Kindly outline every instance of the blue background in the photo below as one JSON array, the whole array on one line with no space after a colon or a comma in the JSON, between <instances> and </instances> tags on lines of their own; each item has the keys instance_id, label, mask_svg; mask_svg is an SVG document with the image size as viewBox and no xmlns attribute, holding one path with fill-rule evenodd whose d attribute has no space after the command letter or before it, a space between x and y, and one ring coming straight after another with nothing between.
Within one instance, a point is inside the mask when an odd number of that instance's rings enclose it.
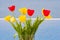
<instances>
[{"instance_id":1,"label":"blue background","mask_svg":"<svg viewBox=\"0 0 60 40\"><path fill-rule=\"evenodd\" d=\"M41 12L42 8L48 9L51 10L51 16L55 18L59 18L60 16L60 0L0 0L0 17L5 17L7 15L12 14L8 9L9 6L14 5L16 6L16 9L14 13L17 18L20 13L18 11L19 8L24 8L22 7L30 8L35 10L35 14L32 16L35 17L39 14L41 15Z\"/></svg>"},{"instance_id":2,"label":"blue background","mask_svg":"<svg viewBox=\"0 0 60 40\"><path fill-rule=\"evenodd\" d=\"M2 18L6 16L6 15L13 14L8 10L8 6L12 5L16 5L16 9L14 13L17 18L20 13L19 14L18 9L23 7L30 8L35 10L35 14L31 17L34 18L38 15L40 14L41 16L41 9L43 8L52 10L51 11L51 16L54 18L60 18L60 0L0 0L0 18ZM35 40L60 40L60 20L57 20L53 21L55 20L51 20L47 21L47 20L43 22L39 27L37 31L35 36ZM10 24L2 20L0 20L0 40L14 40L13 35L15 32L15 31ZM15 39L17 40L17 38ZM27 17L28 17L28 16L27 15Z\"/></svg>"},{"instance_id":3,"label":"blue background","mask_svg":"<svg viewBox=\"0 0 60 40\"><path fill-rule=\"evenodd\" d=\"M53 20L50 21L49 19L47 22L47 20L43 22L39 27L37 31L34 39L37 40L60 40L60 20L55 21ZM15 31L12 26L8 23L4 21L0 21L0 40L14 40L13 36L15 33ZM17 37L16 40L18 39Z\"/></svg>"}]
</instances>

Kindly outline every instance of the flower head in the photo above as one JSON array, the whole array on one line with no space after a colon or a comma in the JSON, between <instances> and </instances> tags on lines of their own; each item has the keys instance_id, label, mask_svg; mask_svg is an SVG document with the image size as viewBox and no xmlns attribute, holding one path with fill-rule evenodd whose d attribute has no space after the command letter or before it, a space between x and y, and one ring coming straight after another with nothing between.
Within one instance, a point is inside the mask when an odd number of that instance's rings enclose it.
<instances>
[{"instance_id":1,"label":"flower head","mask_svg":"<svg viewBox=\"0 0 60 40\"><path fill-rule=\"evenodd\" d=\"M50 10L47 10L43 8L42 11L43 16L48 19L52 18L51 17L50 14Z\"/></svg>"},{"instance_id":2,"label":"flower head","mask_svg":"<svg viewBox=\"0 0 60 40\"><path fill-rule=\"evenodd\" d=\"M10 20L11 22L15 22L17 20L13 17L11 17Z\"/></svg>"},{"instance_id":3,"label":"flower head","mask_svg":"<svg viewBox=\"0 0 60 40\"><path fill-rule=\"evenodd\" d=\"M19 21L21 22L25 22L26 20L26 15L22 15L18 17Z\"/></svg>"},{"instance_id":4,"label":"flower head","mask_svg":"<svg viewBox=\"0 0 60 40\"><path fill-rule=\"evenodd\" d=\"M9 15L5 17L4 20L9 22L11 17L10 15Z\"/></svg>"},{"instance_id":5,"label":"flower head","mask_svg":"<svg viewBox=\"0 0 60 40\"><path fill-rule=\"evenodd\" d=\"M34 10L30 9L28 9L27 12L29 16L32 16L34 14Z\"/></svg>"},{"instance_id":6,"label":"flower head","mask_svg":"<svg viewBox=\"0 0 60 40\"><path fill-rule=\"evenodd\" d=\"M20 7L19 12L21 12L21 14L26 14L27 12L27 8L21 8Z\"/></svg>"},{"instance_id":7,"label":"flower head","mask_svg":"<svg viewBox=\"0 0 60 40\"><path fill-rule=\"evenodd\" d=\"M47 10L43 8L42 10L42 14L45 16L49 16L50 14L50 10Z\"/></svg>"},{"instance_id":8,"label":"flower head","mask_svg":"<svg viewBox=\"0 0 60 40\"><path fill-rule=\"evenodd\" d=\"M11 5L13 6L9 6L8 8L12 13L15 9L15 5Z\"/></svg>"}]
</instances>

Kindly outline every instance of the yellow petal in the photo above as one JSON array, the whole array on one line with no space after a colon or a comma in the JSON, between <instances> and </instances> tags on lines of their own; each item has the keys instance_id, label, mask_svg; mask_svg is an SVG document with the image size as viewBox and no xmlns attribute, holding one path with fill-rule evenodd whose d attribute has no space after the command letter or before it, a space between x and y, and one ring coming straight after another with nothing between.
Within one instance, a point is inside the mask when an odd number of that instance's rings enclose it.
<instances>
[{"instance_id":1,"label":"yellow petal","mask_svg":"<svg viewBox=\"0 0 60 40\"><path fill-rule=\"evenodd\" d=\"M27 8L23 8L19 9L19 12L23 13L21 14L26 14L27 12Z\"/></svg>"},{"instance_id":2,"label":"yellow petal","mask_svg":"<svg viewBox=\"0 0 60 40\"><path fill-rule=\"evenodd\" d=\"M11 17L10 15L9 15L5 17L4 20L9 22Z\"/></svg>"},{"instance_id":3,"label":"yellow petal","mask_svg":"<svg viewBox=\"0 0 60 40\"><path fill-rule=\"evenodd\" d=\"M26 15L22 15L18 17L19 21L21 22L25 22L26 20Z\"/></svg>"},{"instance_id":4,"label":"yellow petal","mask_svg":"<svg viewBox=\"0 0 60 40\"><path fill-rule=\"evenodd\" d=\"M51 19L53 17L49 15L49 16L44 17L47 19Z\"/></svg>"},{"instance_id":5,"label":"yellow petal","mask_svg":"<svg viewBox=\"0 0 60 40\"><path fill-rule=\"evenodd\" d=\"M17 20L13 17L11 17L10 20L11 22L15 22Z\"/></svg>"}]
</instances>

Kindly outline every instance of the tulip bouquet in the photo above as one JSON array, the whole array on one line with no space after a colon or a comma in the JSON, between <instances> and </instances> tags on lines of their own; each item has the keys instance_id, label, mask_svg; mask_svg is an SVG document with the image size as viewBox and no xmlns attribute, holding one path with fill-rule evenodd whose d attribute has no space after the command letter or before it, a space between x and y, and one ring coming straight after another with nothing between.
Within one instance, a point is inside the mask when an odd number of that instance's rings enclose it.
<instances>
[{"instance_id":1,"label":"tulip bouquet","mask_svg":"<svg viewBox=\"0 0 60 40\"><path fill-rule=\"evenodd\" d=\"M44 8L42 9L42 14L45 17L41 18L40 16L36 17L36 19L33 21L33 23L32 23L32 19L31 18L32 15L34 14L35 11L33 9L28 9L24 7L24 8L20 8L19 11L21 14L20 16L18 16L18 18L16 19L16 17L13 15L13 16L9 15L4 18L5 20L6 21L9 22L15 30L17 34L17 36L18 36L19 40L34 40L34 36L40 24L44 21L45 18L48 18L48 19L52 17L50 16L50 10L46 10L46 9L44 9ZM9 11L11 11L14 15L15 5L9 6L8 9L9 9ZM26 18L26 14L29 16L29 19ZM14 38L16 35L14 35ZM24 26L22 24L24 24ZM18 19L18 20L17 20Z\"/></svg>"}]
</instances>

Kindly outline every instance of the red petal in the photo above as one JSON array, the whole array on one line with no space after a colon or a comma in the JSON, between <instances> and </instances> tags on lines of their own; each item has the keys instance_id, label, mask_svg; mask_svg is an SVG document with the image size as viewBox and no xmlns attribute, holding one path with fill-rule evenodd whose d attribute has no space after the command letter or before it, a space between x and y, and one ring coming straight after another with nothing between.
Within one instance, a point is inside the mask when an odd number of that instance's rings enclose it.
<instances>
[{"instance_id":1,"label":"red petal","mask_svg":"<svg viewBox=\"0 0 60 40\"><path fill-rule=\"evenodd\" d=\"M27 12L29 16L32 16L34 14L34 10L28 9Z\"/></svg>"},{"instance_id":2,"label":"red petal","mask_svg":"<svg viewBox=\"0 0 60 40\"><path fill-rule=\"evenodd\" d=\"M43 10L44 17L45 16L51 15L50 14L50 10Z\"/></svg>"},{"instance_id":3,"label":"red petal","mask_svg":"<svg viewBox=\"0 0 60 40\"><path fill-rule=\"evenodd\" d=\"M7 8L9 9L9 10L13 12L15 10L15 6L13 5Z\"/></svg>"}]
</instances>

